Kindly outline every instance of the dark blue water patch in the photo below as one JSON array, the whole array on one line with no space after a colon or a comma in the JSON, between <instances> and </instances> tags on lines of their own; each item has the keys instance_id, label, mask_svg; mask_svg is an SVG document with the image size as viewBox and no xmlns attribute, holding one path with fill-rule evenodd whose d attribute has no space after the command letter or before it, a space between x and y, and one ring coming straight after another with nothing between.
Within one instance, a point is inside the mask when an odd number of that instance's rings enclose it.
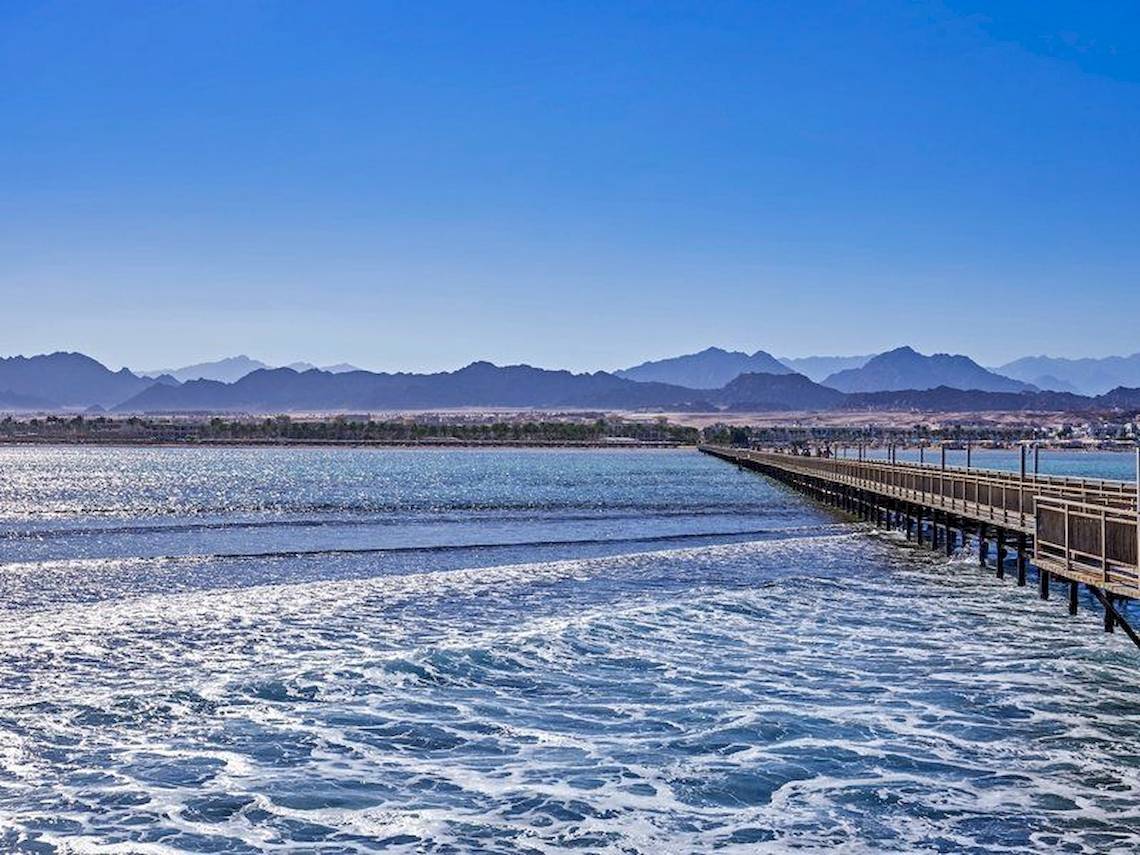
<instances>
[{"instance_id":1,"label":"dark blue water patch","mask_svg":"<svg viewBox=\"0 0 1140 855\"><path fill-rule=\"evenodd\" d=\"M168 755L141 754L135 756L123 767L124 772L140 782L162 788L177 788L191 786L200 786L213 779L224 764L215 758L186 757L172 757Z\"/></svg>"},{"instance_id":2,"label":"dark blue water patch","mask_svg":"<svg viewBox=\"0 0 1140 855\"><path fill-rule=\"evenodd\" d=\"M73 522L74 514L61 511L59 522L30 528L14 522L0 532L0 539L14 542L67 538L105 538L109 536L135 536L236 531L249 533L262 529L285 530L292 528L315 529L334 527L388 527L430 526L479 520L491 524L505 516L516 522L549 522L572 523L597 521L601 516L609 520L642 519L646 517L673 518L781 516L780 512L769 503L740 504L722 508L680 503L658 506L641 503L625 505L595 504L584 506L561 505L484 508L448 508L442 509L350 508L340 507L291 509L287 511L226 513L218 509L190 522L171 521L108 523L83 527ZM320 511L326 515L313 518L294 515ZM92 512L84 509L83 517Z\"/></svg>"},{"instance_id":3,"label":"dark blue water patch","mask_svg":"<svg viewBox=\"0 0 1140 855\"><path fill-rule=\"evenodd\" d=\"M774 793L790 782L810 780L818 773L802 765L790 764L770 764L761 772L736 769L697 777L678 779L668 782L683 802L699 807L708 806L733 809L743 807L769 804Z\"/></svg>"},{"instance_id":4,"label":"dark blue water patch","mask_svg":"<svg viewBox=\"0 0 1140 855\"><path fill-rule=\"evenodd\" d=\"M143 557L196 557L212 555L241 556L355 551L362 552L505 544L534 545L569 542L645 540L707 534L792 529L817 522L817 518L799 509L789 509L782 513L741 513L711 512L696 516L640 513L629 520L605 511L571 520L548 516L500 515L488 518L435 518L384 523L338 519L315 525L241 525L194 528L150 527L140 532L120 534L114 532L58 530L47 535L38 532L6 542L2 563L15 563Z\"/></svg>"},{"instance_id":5,"label":"dark blue water patch","mask_svg":"<svg viewBox=\"0 0 1140 855\"><path fill-rule=\"evenodd\" d=\"M643 537L574 539L559 541L489 543L326 549L247 555L215 555L122 559L89 559L43 563L0 564L0 600L6 608L53 608L65 602L89 602L152 594L342 579L365 579L385 575L446 571L471 567L593 558L625 553L657 550L673 545L684 547L802 537L807 531L826 536L830 528L765 528L742 531L703 531Z\"/></svg>"}]
</instances>

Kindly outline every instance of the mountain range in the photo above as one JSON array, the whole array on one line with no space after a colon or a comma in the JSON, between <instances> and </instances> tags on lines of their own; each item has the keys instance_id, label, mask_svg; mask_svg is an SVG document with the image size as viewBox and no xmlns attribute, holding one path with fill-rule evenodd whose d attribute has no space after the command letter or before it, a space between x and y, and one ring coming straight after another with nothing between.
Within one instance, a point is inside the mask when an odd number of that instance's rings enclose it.
<instances>
[{"instance_id":1,"label":"mountain range","mask_svg":"<svg viewBox=\"0 0 1140 855\"><path fill-rule=\"evenodd\" d=\"M167 373L151 378L123 369L115 372L82 353L66 353L0 358L0 411L111 409L121 412L325 412L477 407L718 411L885 409L931 411L1005 410L1076 411L1140 408L1140 389L1120 384L1095 397L1000 375L963 356L943 354L923 355L906 346L868 359L863 364L834 371L820 384L761 351L751 354L714 349L644 364L619 372L576 373L517 365L502 367L478 361L456 371L427 374L369 372L342 365L328 371L307 366L255 369L231 381L195 379L182 382ZM240 372L255 360L243 356L179 369ZM772 371L736 370L758 366Z\"/></svg>"},{"instance_id":2,"label":"mountain range","mask_svg":"<svg viewBox=\"0 0 1140 855\"><path fill-rule=\"evenodd\" d=\"M1090 395L1101 395L1118 386L1135 387L1140 385L1140 353L1127 356L1115 356L1100 358L1068 359L1043 356L1024 357L994 369L1004 375L1031 383L1043 389L1053 389L1078 392Z\"/></svg>"},{"instance_id":3,"label":"mountain range","mask_svg":"<svg viewBox=\"0 0 1140 855\"><path fill-rule=\"evenodd\" d=\"M933 388L845 393L795 373L749 373L739 375L719 389L695 389L673 384L635 381L603 372L576 374L518 365L501 367L478 361L456 371L430 374L351 372L335 374L314 369L300 373L288 368L258 370L231 384L202 380L174 386L156 383L115 408L125 412L205 412L392 411L435 408L498 407L560 409L711 411L850 410L981 411L1083 411L1140 408L1140 389L1119 388L1099 398L1032 389L1020 391L959 389L943 385Z\"/></svg>"},{"instance_id":4,"label":"mountain range","mask_svg":"<svg viewBox=\"0 0 1140 855\"><path fill-rule=\"evenodd\" d=\"M698 389L719 389L745 373L786 374L801 374L824 386L847 393L933 389L942 386L958 389L1003 392L1034 391L1038 386L998 374L961 355L939 354L925 355L905 346L878 355L842 357L811 357L779 360L763 350L750 354L711 347L699 352L650 362L614 372L616 376L633 380L658 382Z\"/></svg>"},{"instance_id":5,"label":"mountain range","mask_svg":"<svg viewBox=\"0 0 1140 855\"><path fill-rule=\"evenodd\" d=\"M118 410L152 412L195 411L283 412L288 411L384 410L478 406L588 408L632 408L684 405L700 400L699 391L665 384L635 382L602 372L586 374L546 370L524 365L499 367L487 362L476 362L456 371L430 374L353 372L335 374L315 369L300 372L287 368L257 370L230 384L198 379L175 387L156 384L118 406Z\"/></svg>"},{"instance_id":6,"label":"mountain range","mask_svg":"<svg viewBox=\"0 0 1140 855\"><path fill-rule=\"evenodd\" d=\"M612 372L614 376L644 382L662 382L697 389L719 389L743 373L799 373L812 380L845 391L890 391L911 388L935 388L941 384L954 388L978 388L1003 392L1031 388L1096 396L1119 386L1140 387L1140 354L1102 358L1068 359L1044 356L1024 357L999 366L984 368L969 358L937 354L926 358L909 348L896 348L911 357L909 366L900 365L901 359L893 359L894 366L884 366L881 359L868 371L851 375L885 354L842 356L775 357L761 349L751 354L711 347L701 352L651 361ZM232 383L257 370L284 367L303 372L319 366L301 361L278 367L243 354L175 368L135 371L142 378L170 377L182 382L203 379ZM361 370L352 364L321 365L319 369L335 374Z\"/></svg>"}]
</instances>

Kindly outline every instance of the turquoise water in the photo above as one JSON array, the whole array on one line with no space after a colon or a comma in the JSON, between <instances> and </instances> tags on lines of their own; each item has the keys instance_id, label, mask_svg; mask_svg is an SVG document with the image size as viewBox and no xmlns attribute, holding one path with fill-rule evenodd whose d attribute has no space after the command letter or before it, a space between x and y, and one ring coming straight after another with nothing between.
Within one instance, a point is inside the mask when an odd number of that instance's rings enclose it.
<instances>
[{"instance_id":1,"label":"turquoise water","mask_svg":"<svg viewBox=\"0 0 1140 855\"><path fill-rule=\"evenodd\" d=\"M687 451L496 451L0 449L0 588L3 628L0 668L0 851L228 852L497 852L892 851L1132 851L1140 839L1140 659L1123 634L1105 636L1091 607L1076 617L978 569L975 560L901 548L897 536L841 520L760 476Z\"/></svg>"},{"instance_id":2,"label":"turquoise water","mask_svg":"<svg viewBox=\"0 0 1140 855\"><path fill-rule=\"evenodd\" d=\"M1094 452L1041 449L1038 458L1038 470L1041 474L1132 481L1136 481L1136 458L1132 452ZM973 467L1012 471L1020 471L1020 451L1007 449L973 449L970 454L970 462ZM967 462L966 450L948 450L946 456L947 466L964 467ZM901 462L919 462L920 454L917 449L899 449L897 459ZM934 447L925 449L923 461L935 466L941 462L940 449ZM886 449L869 449L868 459L887 459ZM1031 449L1026 456L1027 472L1033 472L1034 458ZM847 454L853 458L857 452L851 448Z\"/></svg>"}]
</instances>

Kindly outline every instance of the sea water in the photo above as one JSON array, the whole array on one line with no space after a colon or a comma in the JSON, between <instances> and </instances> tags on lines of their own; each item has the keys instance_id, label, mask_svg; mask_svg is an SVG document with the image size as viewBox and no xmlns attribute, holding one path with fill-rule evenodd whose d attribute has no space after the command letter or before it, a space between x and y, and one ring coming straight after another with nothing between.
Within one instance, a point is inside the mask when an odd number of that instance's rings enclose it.
<instances>
[{"instance_id":1,"label":"sea water","mask_svg":"<svg viewBox=\"0 0 1140 855\"><path fill-rule=\"evenodd\" d=\"M763 477L691 451L354 450L14 448L0 454L0 852L639 852L758 851L1132 852L1140 843L1140 654L1122 633L1106 636L1091 605L1072 618L1061 604L994 578L967 555L949 559L899 544L898 537L838 517Z\"/></svg>"}]
</instances>

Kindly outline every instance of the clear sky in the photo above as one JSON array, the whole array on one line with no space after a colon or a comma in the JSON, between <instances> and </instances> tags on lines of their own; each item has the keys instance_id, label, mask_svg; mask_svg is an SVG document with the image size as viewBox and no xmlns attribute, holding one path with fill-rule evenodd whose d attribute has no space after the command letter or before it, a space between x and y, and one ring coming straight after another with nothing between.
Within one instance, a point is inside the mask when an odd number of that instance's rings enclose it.
<instances>
[{"instance_id":1,"label":"clear sky","mask_svg":"<svg viewBox=\"0 0 1140 855\"><path fill-rule=\"evenodd\" d=\"M1029 353L1100 355L1140 351L1140 4L1129 2L650 2L164 2L38 3L3 0L0 11L0 352L83 350L113 366L162 367L242 352L273 362L346 360L372 369L446 369L480 358L593 371L716 345L788 355L873 352L908 342L922 351L963 351L990 365Z\"/></svg>"}]
</instances>

